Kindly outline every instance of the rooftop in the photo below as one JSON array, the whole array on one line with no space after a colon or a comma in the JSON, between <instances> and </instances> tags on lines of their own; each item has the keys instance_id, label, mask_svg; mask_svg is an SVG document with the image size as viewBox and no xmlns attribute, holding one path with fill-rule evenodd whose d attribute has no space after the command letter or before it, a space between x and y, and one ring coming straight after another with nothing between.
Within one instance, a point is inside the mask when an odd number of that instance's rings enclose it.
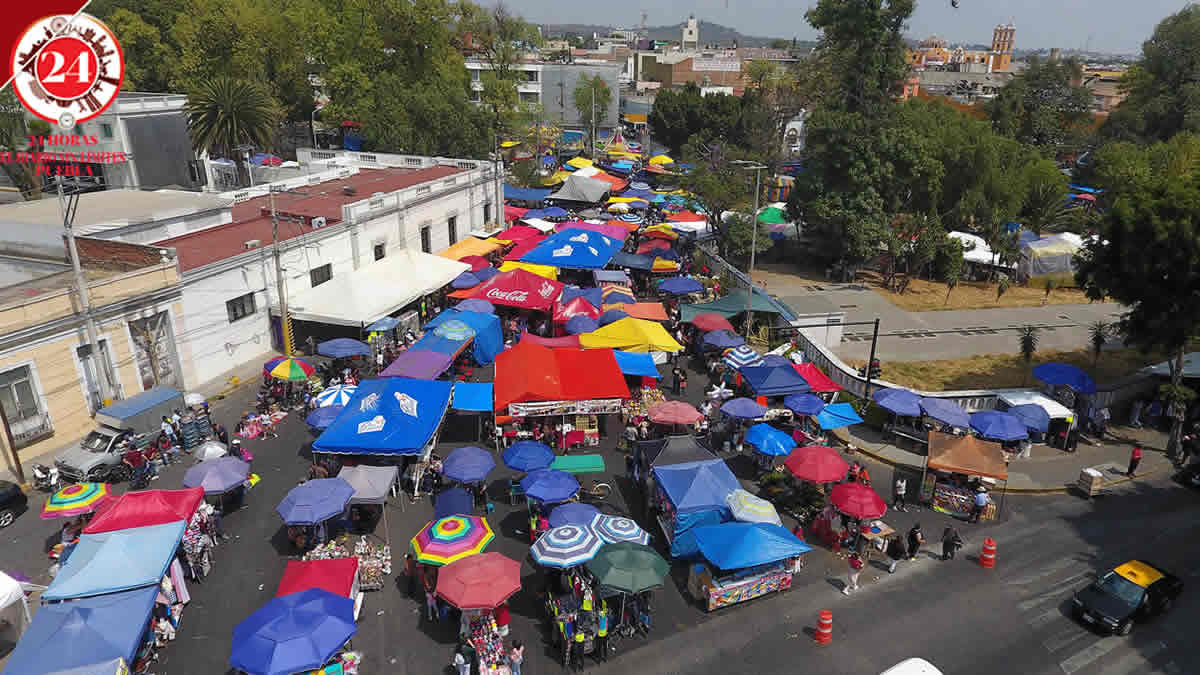
<instances>
[{"instance_id":1,"label":"rooftop","mask_svg":"<svg viewBox=\"0 0 1200 675\"><path fill-rule=\"evenodd\" d=\"M229 207L231 200L210 194L178 190L145 191L133 189L116 189L85 193L80 196L74 223L77 235L86 235L121 226L185 216L196 212ZM0 206L0 224L45 225L54 227L54 237L61 237L62 219L57 198L52 197Z\"/></svg>"},{"instance_id":2,"label":"rooftop","mask_svg":"<svg viewBox=\"0 0 1200 675\"><path fill-rule=\"evenodd\" d=\"M303 194L280 194L275 197L276 213L293 218L302 218L307 222L316 217L325 217L329 226L341 222L343 206L368 199L375 193L389 193L447 177L465 171L456 167L436 166L423 169L365 169L346 178L314 184L300 189ZM157 245L176 248L181 269L186 272L236 255L246 250L245 242L257 240L265 244L272 240L272 223L270 215L270 196L261 196L236 204L233 208L233 222L162 241ZM279 228L280 241L299 237L311 229L293 226ZM346 194L346 187L351 188L353 194Z\"/></svg>"}]
</instances>

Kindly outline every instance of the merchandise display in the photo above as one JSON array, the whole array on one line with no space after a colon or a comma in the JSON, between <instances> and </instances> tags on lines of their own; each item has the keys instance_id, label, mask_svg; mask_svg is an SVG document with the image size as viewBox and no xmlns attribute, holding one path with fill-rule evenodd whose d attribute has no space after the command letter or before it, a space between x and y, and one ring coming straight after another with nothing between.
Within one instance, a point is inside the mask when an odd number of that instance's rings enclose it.
<instances>
[{"instance_id":1,"label":"merchandise display","mask_svg":"<svg viewBox=\"0 0 1200 675\"><path fill-rule=\"evenodd\" d=\"M352 551L349 547L349 537L344 535L337 539L317 546L303 556L304 561L354 557L359 559L359 589L365 591L382 589L386 579L392 572L392 554L389 546L374 544L363 535L355 542Z\"/></svg>"},{"instance_id":2,"label":"merchandise display","mask_svg":"<svg viewBox=\"0 0 1200 675\"><path fill-rule=\"evenodd\" d=\"M509 672L504 644L494 618L490 615L472 617L470 621L468 639L475 651L479 672L491 675L496 675Z\"/></svg>"},{"instance_id":3,"label":"merchandise display","mask_svg":"<svg viewBox=\"0 0 1200 675\"><path fill-rule=\"evenodd\" d=\"M641 388L640 395L629 399L622 404L622 413L623 419L628 420L645 417L650 409L666 401L665 396L661 390L656 388Z\"/></svg>"},{"instance_id":4,"label":"merchandise display","mask_svg":"<svg viewBox=\"0 0 1200 675\"><path fill-rule=\"evenodd\" d=\"M970 490L958 487L947 481L936 481L930 502L933 509L939 512L956 516L965 517L970 515L974 502L974 493ZM981 515L982 520L995 520L997 510L995 502L989 499L989 503L984 509Z\"/></svg>"}]
</instances>

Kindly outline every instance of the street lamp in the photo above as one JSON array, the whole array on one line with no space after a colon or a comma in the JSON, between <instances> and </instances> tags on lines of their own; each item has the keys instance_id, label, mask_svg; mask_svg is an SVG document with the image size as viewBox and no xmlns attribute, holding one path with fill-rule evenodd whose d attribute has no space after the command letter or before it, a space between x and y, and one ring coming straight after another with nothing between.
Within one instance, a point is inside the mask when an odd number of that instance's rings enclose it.
<instances>
[{"instance_id":1,"label":"street lamp","mask_svg":"<svg viewBox=\"0 0 1200 675\"><path fill-rule=\"evenodd\" d=\"M752 217L752 239L749 266L747 272L747 277L749 286L746 303L746 318L745 329L746 337L750 338L752 297L755 289L753 279L753 271L755 262L757 231L758 227L759 203L761 191L761 170L770 168L760 163L748 160L732 160L732 164L745 171L755 171L754 211Z\"/></svg>"}]
</instances>

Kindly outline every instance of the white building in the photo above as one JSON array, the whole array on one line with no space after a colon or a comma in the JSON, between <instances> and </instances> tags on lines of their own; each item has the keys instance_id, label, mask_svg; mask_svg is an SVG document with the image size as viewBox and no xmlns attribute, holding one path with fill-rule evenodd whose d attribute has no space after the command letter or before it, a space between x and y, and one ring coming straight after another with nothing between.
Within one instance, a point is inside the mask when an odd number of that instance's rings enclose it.
<instances>
[{"instance_id":1,"label":"white building","mask_svg":"<svg viewBox=\"0 0 1200 675\"><path fill-rule=\"evenodd\" d=\"M700 35L698 22L693 15L688 18L686 23L681 26L681 40L680 47L685 50L690 49L699 49Z\"/></svg>"},{"instance_id":2,"label":"white building","mask_svg":"<svg viewBox=\"0 0 1200 675\"><path fill-rule=\"evenodd\" d=\"M574 103L574 92L581 76L593 77L599 75L604 79L611 93L610 102L597 127L609 130L619 122L620 79L626 64L597 60L585 62L581 59L574 63L523 63L513 66L520 74L521 80L518 85L518 94L522 103L542 105L547 120L554 121L567 128L582 129L579 112ZM477 103L481 102L484 73L490 70L490 65L480 60L467 60L466 67L471 74L472 100Z\"/></svg>"}]
</instances>

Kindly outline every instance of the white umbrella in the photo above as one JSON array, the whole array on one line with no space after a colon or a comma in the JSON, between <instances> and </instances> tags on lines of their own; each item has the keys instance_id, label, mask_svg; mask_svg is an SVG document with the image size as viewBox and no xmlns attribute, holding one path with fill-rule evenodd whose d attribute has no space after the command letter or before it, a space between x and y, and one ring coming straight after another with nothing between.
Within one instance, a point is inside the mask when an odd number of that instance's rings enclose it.
<instances>
[{"instance_id":1,"label":"white umbrella","mask_svg":"<svg viewBox=\"0 0 1200 675\"><path fill-rule=\"evenodd\" d=\"M357 387L352 385L335 385L324 390L316 396L317 403L319 407L324 407L334 405L347 405L356 392Z\"/></svg>"},{"instance_id":2,"label":"white umbrella","mask_svg":"<svg viewBox=\"0 0 1200 675\"><path fill-rule=\"evenodd\" d=\"M752 494L745 490L740 488L727 495L726 502L734 518L739 521L746 522L756 522L783 524L773 504Z\"/></svg>"},{"instance_id":3,"label":"white umbrella","mask_svg":"<svg viewBox=\"0 0 1200 675\"><path fill-rule=\"evenodd\" d=\"M217 441L210 440L203 443L194 450L193 455L198 461L204 461L210 459L214 459L226 456L228 451L225 445Z\"/></svg>"},{"instance_id":4,"label":"white umbrella","mask_svg":"<svg viewBox=\"0 0 1200 675\"><path fill-rule=\"evenodd\" d=\"M185 404L190 407L202 405L207 399L201 394L192 392L185 395Z\"/></svg>"}]
</instances>

